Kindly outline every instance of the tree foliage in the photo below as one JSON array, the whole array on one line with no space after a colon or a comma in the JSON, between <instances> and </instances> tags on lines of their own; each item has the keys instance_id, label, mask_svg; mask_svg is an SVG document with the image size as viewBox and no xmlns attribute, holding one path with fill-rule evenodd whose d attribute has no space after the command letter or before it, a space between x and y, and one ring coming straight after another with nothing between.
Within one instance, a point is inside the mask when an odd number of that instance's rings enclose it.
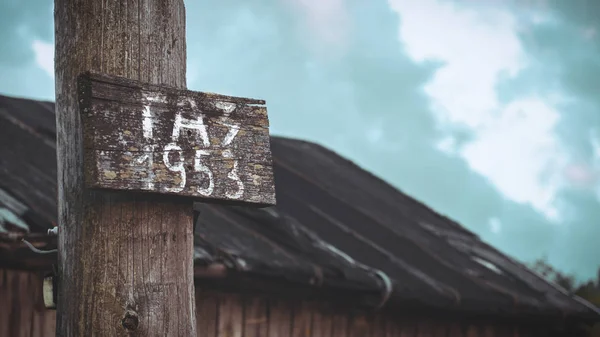
<instances>
[{"instance_id":1,"label":"tree foliage","mask_svg":"<svg viewBox=\"0 0 600 337\"><path fill-rule=\"evenodd\" d=\"M600 267L598 271L596 278L583 282L578 282L576 277L574 275L561 272L550 265L544 257L534 262L531 266L532 269L548 280L560 286L570 293L579 297L600 308ZM589 337L600 337L600 323L594 324L594 326L586 328Z\"/></svg>"}]
</instances>

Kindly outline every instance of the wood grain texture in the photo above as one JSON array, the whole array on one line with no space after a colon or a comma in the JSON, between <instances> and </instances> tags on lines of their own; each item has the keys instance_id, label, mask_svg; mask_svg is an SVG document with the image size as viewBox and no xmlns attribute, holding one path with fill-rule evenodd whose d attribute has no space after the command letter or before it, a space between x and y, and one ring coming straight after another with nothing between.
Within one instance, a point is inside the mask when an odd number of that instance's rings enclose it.
<instances>
[{"instance_id":1,"label":"wood grain texture","mask_svg":"<svg viewBox=\"0 0 600 337\"><path fill-rule=\"evenodd\" d=\"M263 337L268 335L269 317L268 305L267 301L263 298L253 296L244 300L244 326L243 333L244 337Z\"/></svg>"},{"instance_id":2,"label":"wood grain texture","mask_svg":"<svg viewBox=\"0 0 600 337\"><path fill-rule=\"evenodd\" d=\"M348 316L341 313L337 313L333 315L332 321L332 337L343 337L348 335ZM391 335L386 336L390 337Z\"/></svg>"},{"instance_id":3,"label":"wood grain texture","mask_svg":"<svg viewBox=\"0 0 600 337\"><path fill-rule=\"evenodd\" d=\"M387 320L386 323L386 332L384 336L387 337L391 337L400 336L401 329L400 326L401 321L397 320Z\"/></svg>"},{"instance_id":4,"label":"wood grain texture","mask_svg":"<svg viewBox=\"0 0 600 337\"><path fill-rule=\"evenodd\" d=\"M183 0L135 0L101 1L55 0L55 59L59 224L59 272L56 331L58 336L194 336L196 327L193 276L192 204L159 196L137 195L87 189L84 185L83 130L78 100L77 81L80 74L88 71L129 78L143 82L183 89L186 85L185 11ZM134 329L128 333L125 326Z\"/></svg>"},{"instance_id":5,"label":"wood grain texture","mask_svg":"<svg viewBox=\"0 0 600 337\"><path fill-rule=\"evenodd\" d=\"M487 325L483 326L483 333L480 335L483 337L496 337L496 333L497 327L496 327L492 325Z\"/></svg>"},{"instance_id":6,"label":"wood grain texture","mask_svg":"<svg viewBox=\"0 0 600 337\"><path fill-rule=\"evenodd\" d=\"M464 335L463 328L460 323L454 322L450 324L449 323L448 333L447 337L463 337Z\"/></svg>"},{"instance_id":7,"label":"wood grain texture","mask_svg":"<svg viewBox=\"0 0 600 337\"><path fill-rule=\"evenodd\" d=\"M417 336L418 332L418 329L419 321L414 319L404 319L399 322L399 335L397 336L404 337L408 337Z\"/></svg>"},{"instance_id":8,"label":"wood grain texture","mask_svg":"<svg viewBox=\"0 0 600 337\"><path fill-rule=\"evenodd\" d=\"M434 328L433 329L433 336L438 337L448 337L449 331L449 323L447 322L437 322L433 320L430 321Z\"/></svg>"},{"instance_id":9,"label":"wood grain texture","mask_svg":"<svg viewBox=\"0 0 600 337\"><path fill-rule=\"evenodd\" d=\"M369 316L362 314L357 314L350 319L350 323L348 331L348 336L355 337L370 337L372 329L373 329L372 325L372 321Z\"/></svg>"},{"instance_id":10,"label":"wood grain texture","mask_svg":"<svg viewBox=\"0 0 600 337\"><path fill-rule=\"evenodd\" d=\"M243 304L241 296L229 295L220 296L219 303L219 321L217 333L217 337L243 337L243 330L244 326L243 317Z\"/></svg>"},{"instance_id":11,"label":"wood grain texture","mask_svg":"<svg viewBox=\"0 0 600 337\"><path fill-rule=\"evenodd\" d=\"M217 295L197 289L196 292L197 322L197 336L202 336L211 337L216 336L219 319L219 299Z\"/></svg>"},{"instance_id":12,"label":"wood grain texture","mask_svg":"<svg viewBox=\"0 0 600 337\"><path fill-rule=\"evenodd\" d=\"M472 324L467 327L466 333L466 337L480 337L480 330L479 325Z\"/></svg>"},{"instance_id":13,"label":"wood grain texture","mask_svg":"<svg viewBox=\"0 0 600 337\"><path fill-rule=\"evenodd\" d=\"M436 333L437 328L436 323L436 322L431 320L423 319L424 320L419 320L417 327L418 333L418 337L439 337Z\"/></svg>"},{"instance_id":14,"label":"wood grain texture","mask_svg":"<svg viewBox=\"0 0 600 337\"><path fill-rule=\"evenodd\" d=\"M0 269L0 337L50 337L55 335L55 322L56 312L53 310L47 310L44 308L41 290L42 288L42 274L38 272L9 270L5 269Z\"/></svg>"},{"instance_id":15,"label":"wood grain texture","mask_svg":"<svg viewBox=\"0 0 600 337\"><path fill-rule=\"evenodd\" d=\"M333 316L329 312L325 312L321 311L318 307L314 307L316 308L312 310L312 337L329 337L332 335L333 323Z\"/></svg>"},{"instance_id":16,"label":"wood grain texture","mask_svg":"<svg viewBox=\"0 0 600 337\"><path fill-rule=\"evenodd\" d=\"M378 336L385 337L387 333L388 329L387 328L388 323L386 317L382 315L373 315L372 319L372 323L371 336L373 337Z\"/></svg>"},{"instance_id":17,"label":"wood grain texture","mask_svg":"<svg viewBox=\"0 0 600 337\"><path fill-rule=\"evenodd\" d=\"M152 85L119 77L88 73L84 73L78 80L79 101L82 121L86 186L94 188L162 193L198 198L252 203L266 206L275 204L275 191L273 178L268 119L265 101L184 90L163 86Z\"/></svg>"},{"instance_id":18,"label":"wood grain texture","mask_svg":"<svg viewBox=\"0 0 600 337\"><path fill-rule=\"evenodd\" d=\"M295 303L293 310L293 320L292 337L310 337L313 335L312 322L312 310L313 304L309 302L301 302L299 303Z\"/></svg>"},{"instance_id":19,"label":"wood grain texture","mask_svg":"<svg viewBox=\"0 0 600 337\"><path fill-rule=\"evenodd\" d=\"M280 336L292 336L293 314L292 305L288 301L282 300L269 300L269 318L268 335L269 337Z\"/></svg>"}]
</instances>

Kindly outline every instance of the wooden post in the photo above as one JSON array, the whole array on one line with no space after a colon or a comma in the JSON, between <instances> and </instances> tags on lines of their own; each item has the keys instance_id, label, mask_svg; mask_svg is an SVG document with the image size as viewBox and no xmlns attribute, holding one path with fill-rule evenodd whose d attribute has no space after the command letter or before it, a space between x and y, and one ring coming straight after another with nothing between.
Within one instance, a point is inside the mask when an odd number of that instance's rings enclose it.
<instances>
[{"instance_id":1,"label":"wooden post","mask_svg":"<svg viewBox=\"0 0 600 337\"><path fill-rule=\"evenodd\" d=\"M263 101L186 91L185 13L183 0L119 0L101 1L55 0L57 145L59 194L59 262L57 306L57 336L196 336L193 272L192 198L238 204L271 205L275 203L266 109Z\"/></svg>"}]
</instances>

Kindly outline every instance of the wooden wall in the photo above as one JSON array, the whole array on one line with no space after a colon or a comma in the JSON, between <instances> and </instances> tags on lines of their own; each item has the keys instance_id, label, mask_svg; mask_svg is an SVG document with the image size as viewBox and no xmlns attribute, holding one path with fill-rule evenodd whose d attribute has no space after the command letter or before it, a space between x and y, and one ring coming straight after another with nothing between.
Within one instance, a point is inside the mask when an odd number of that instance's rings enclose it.
<instances>
[{"instance_id":1,"label":"wooden wall","mask_svg":"<svg viewBox=\"0 0 600 337\"><path fill-rule=\"evenodd\" d=\"M470 324L458 324L454 322L425 319L402 319L387 317L380 314L367 314L331 307L323 303L296 302L228 294L196 290L197 314L197 328L198 336L209 337L285 337L289 336L294 337L538 337L549 337L546 333L532 334L512 326L500 326L482 323Z\"/></svg>"},{"instance_id":2,"label":"wooden wall","mask_svg":"<svg viewBox=\"0 0 600 337\"><path fill-rule=\"evenodd\" d=\"M545 332L533 334L511 326L500 326L482 323L470 324L458 324L454 322L414 318L401 320L388 318L378 315L361 313L330 307L323 303L299 302L253 296L245 296L208 291L196 290L197 313L197 326L198 336L207 337L382 337L524 337L551 336ZM0 269L0 337L55 337L55 311L44 309L41 288L42 273L18 271Z\"/></svg>"},{"instance_id":3,"label":"wooden wall","mask_svg":"<svg viewBox=\"0 0 600 337\"><path fill-rule=\"evenodd\" d=\"M55 324L55 311L45 309L42 294L42 282L43 274L34 272L18 271L0 269L0 337L41 337L54 336Z\"/></svg>"}]
</instances>

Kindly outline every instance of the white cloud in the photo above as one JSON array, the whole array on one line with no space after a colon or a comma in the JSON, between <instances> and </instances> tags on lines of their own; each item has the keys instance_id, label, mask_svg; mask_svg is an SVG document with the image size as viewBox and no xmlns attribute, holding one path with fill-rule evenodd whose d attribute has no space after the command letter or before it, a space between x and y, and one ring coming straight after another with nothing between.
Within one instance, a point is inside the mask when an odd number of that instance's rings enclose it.
<instances>
[{"instance_id":1,"label":"white cloud","mask_svg":"<svg viewBox=\"0 0 600 337\"><path fill-rule=\"evenodd\" d=\"M529 203L549 217L555 219L558 215L553 203L554 198L561 185L560 178L560 170L566 159L552 131L558 120L558 113L538 99L514 101L503 107L500 115L495 118L490 124L482 126L476 130L477 136L475 140L464 147L462 153L472 169L486 176L508 197L520 203Z\"/></svg>"},{"instance_id":2,"label":"white cloud","mask_svg":"<svg viewBox=\"0 0 600 337\"><path fill-rule=\"evenodd\" d=\"M550 219L557 219L558 215L554 200L561 183L560 167L564 161L564 153L554 134L554 128L560 117L549 98L523 97L506 104L499 101L496 90L499 79L515 75L527 66L528 60L517 35L519 27L517 18L508 11L497 7L469 9L450 1L424 0L389 0L390 7L400 15L399 39L403 44L408 55L416 61L435 60L441 61L442 65L424 89L432 101L432 109L441 129L450 133L453 126L460 126L474 133L474 139L459 149L454 148L451 137L443 140L438 145L438 149L450 154L456 152L466 160L472 169L486 177L508 198L517 202L530 204Z\"/></svg>"},{"instance_id":3,"label":"white cloud","mask_svg":"<svg viewBox=\"0 0 600 337\"><path fill-rule=\"evenodd\" d=\"M349 15L345 0L284 0L292 5L296 10L300 11L304 19L304 24L312 33L316 40L322 43L317 50L324 46L341 48L345 47L348 38L349 30Z\"/></svg>"},{"instance_id":4,"label":"white cloud","mask_svg":"<svg viewBox=\"0 0 600 337\"><path fill-rule=\"evenodd\" d=\"M32 48L35 54L36 65L47 73L50 77L54 78L54 44L45 42L38 40L34 40L32 44Z\"/></svg>"}]
</instances>

